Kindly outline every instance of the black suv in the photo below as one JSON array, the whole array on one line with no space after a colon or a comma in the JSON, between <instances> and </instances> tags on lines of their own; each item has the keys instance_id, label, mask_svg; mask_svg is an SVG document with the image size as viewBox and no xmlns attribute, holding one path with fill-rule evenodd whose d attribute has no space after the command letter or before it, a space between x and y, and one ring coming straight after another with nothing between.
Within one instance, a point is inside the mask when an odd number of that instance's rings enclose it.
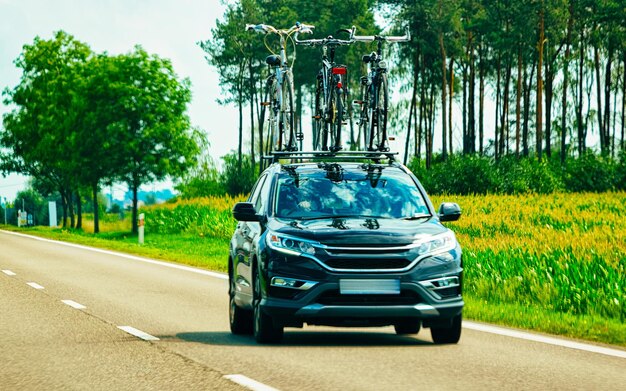
<instances>
[{"instance_id":1,"label":"black suv","mask_svg":"<svg viewBox=\"0 0 626 391\"><path fill-rule=\"evenodd\" d=\"M372 163L354 162L274 163L261 174L247 202L236 203L232 213L239 222L230 244L229 264L230 329L235 334L253 333L259 343L276 342L282 340L284 327L303 327L303 324L339 326L393 326L398 334L417 334L421 326L430 327L434 343L456 343L460 339L462 316L462 264L461 249L452 231L442 225L441 221L454 221L460 217L460 207L453 203L443 203L437 213L417 179L406 167L391 160L383 163L376 159Z\"/></svg>"}]
</instances>

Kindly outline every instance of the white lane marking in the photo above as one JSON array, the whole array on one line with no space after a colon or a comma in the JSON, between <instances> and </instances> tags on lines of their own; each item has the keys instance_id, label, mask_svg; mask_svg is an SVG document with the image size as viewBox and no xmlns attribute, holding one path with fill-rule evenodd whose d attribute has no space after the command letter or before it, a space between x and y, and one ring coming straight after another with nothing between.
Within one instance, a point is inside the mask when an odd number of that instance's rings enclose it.
<instances>
[{"instance_id":1,"label":"white lane marking","mask_svg":"<svg viewBox=\"0 0 626 391\"><path fill-rule=\"evenodd\" d=\"M3 273L9 276L14 276L17 274L15 273L10 270L2 270Z\"/></svg>"},{"instance_id":2,"label":"white lane marking","mask_svg":"<svg viewBox=\"0 0 626 391\"><path fill-rule=\"evenodd\" d=\"M463 327L469 329L521 339L549 344L564 347L602 354L612 356L623 358L626 358L626 351L614 349L588 344L545 336L541 335L498 327L485 324L463 321Z\"/></svg>"},{"instance_id":3,"label":"white lane marking","mask_svg":"<svg viewBox=\"0 0 626 391\"><path fill-rule=\"evenodd\" d=\"M101 249L65 242L48 239L4 230L0 230L0 232L8 234L32 239L44 242L52 243L69 247L77 248L81 249L128 259L142 262L190 272L226 280L228 279L228 275L223 273L214 272L206 270L180 265L140 257L116 252Z\"/></svg>"},{"instance_id":4,"label":"white lane marking","mask_svg":"<svg viewBox=\"0 0 626 391\"><path fill-rule=\"evenodd\" d=\"M553 338L522 332L509 330L493 326L464 321L462 325L466 328L496 334L535 341L554 345L563 346L586 351L624 358L626 358L626 353L620 350L600 347L593 345L586 344ZM187 266L173 264L165 262L99 249L81 245L42 238L38 237L4 230L0 230L0 232L8 234L60 245L86 250L133 260L162 266L217 278L227 280L228 276L227 274L208 271Z\"/></svg>"},{"instance_id":5,"label":"white lane marking","mask_svg":"<svg viewBox=\"0 0 626 391\"><path fill-rule=\"evenodd\" d=\"M147 341L156 341L160 339L156 337L137 329L130 326L118 326L118 328L132 335Z\"/></svg>"},{"instance_id":6,"label":"white lane marking","mask_svg":"<svg viewBox=\"0 0 626 391\"><path fill-rule=\"evenodd\" d=\"M254 391L280 391L277 389L269 386L259 382L240 374L234 374L228 375L223 376L223 377L232 381L244 387Z\"/></svg>"},{"instance_id":7,"label":"white lane marking","mask_svg":"<svg viewBox=\"0 0 626 391\"><path fill-rule=\"evenodd\" d=\"M81 309L86 309L86 306L83 305L72 300L62 300L63 303L76 309L83 310Z\"/></svg>"},{"instance_id":8,"label":"white lane marking","mask_svg":"<svg viewBox=\"0 0 626 391\"><path fill-rule=\"evenodd\" d=\"M44 289L44 287L34 282L28 282L27 285L28 285L35 289L42 290Z\"/></svg>"}]
</instances>

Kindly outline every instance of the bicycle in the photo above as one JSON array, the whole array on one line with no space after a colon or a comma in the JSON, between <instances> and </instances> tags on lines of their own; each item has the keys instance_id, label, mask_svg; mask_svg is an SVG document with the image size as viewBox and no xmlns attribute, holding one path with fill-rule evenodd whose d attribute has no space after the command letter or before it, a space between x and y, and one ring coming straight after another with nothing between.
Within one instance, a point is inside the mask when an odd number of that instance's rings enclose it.
<instances>
[{"instance_id":1,"label":"bicycle","mask_svg":"<svg viewBox=\"0 0 626 391\"><path fill-rule=\"evenodd\" d=\"M379 35L367 36L353 36L353 41L366 42L377 41L377 50L368 55L362 56L362 61L368 65L368 75L361 77L361 100L354 100L354 104L360 106L359 131L359 136L364 135L365 150L386 152L390 150L387 136L388 98L387 65L382 56L382 46L384 42L410 42L410 34L407 28L405 36L383 36Z\"/></svg>"},{"instance_id":2,"label":"bicycle","mask_svg":"<svg viewBox=\"0 0 626 391\"><path fill-rule=\"evenodd\" d=\"M265 59L270 71L266 81L266 90L261 105L260 126L262 130L265 125L266 108L269 108L268 128L264 153L268 155L278 151L298 151L297 141L302 141L304 135L300 132L296 133L294 127L294 92L292 68L295 61L295 43L292 63L289 64L287 56L287 43L289 39L293 42L292 34L297 33L312 33L313 26L298 23L287 29L277 29L271 25L261 24L246 24L246 30L264 34L264 44L271 54ZM279 36L280 51L278 55L273 51L267 40L268 34L275 34Z\"/></svg>"},{"instance_id":3,"label":"bicycle","mask_svg":"<svg viewBox=\"0 0 626 391\"><path fill-rule=\"evenodd\" d=\"M313 150L319 150L335 152L342 150L341 139L341 129L344 119L344 111L346 102L347 74L347 66L335 64L335 51L337 47L354 43L352 37L356 29L353 25L352 29L344 29L338 30L337 34L343 32L350 34L350 38L346 40L334 38L332 35L322 39L315 39L299 40L296 34L295 43L300 45L311 46L322 46L322 67L317 75L313 119Z\"/></svg>"}]
</instances>

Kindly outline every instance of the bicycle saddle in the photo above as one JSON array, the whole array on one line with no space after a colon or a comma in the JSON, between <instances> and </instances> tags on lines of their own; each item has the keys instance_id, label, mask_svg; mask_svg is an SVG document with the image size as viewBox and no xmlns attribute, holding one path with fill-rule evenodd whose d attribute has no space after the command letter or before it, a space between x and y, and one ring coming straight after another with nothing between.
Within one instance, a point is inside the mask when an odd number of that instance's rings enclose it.
<instances>
[{"instance_id":1,"label":"bicycle saddle","mask_svg":"<svg viewBox=\"0 0 626 391\"><path fill-rule=\"evenodd\" d=\"M266 63L271 66L280 66L282 62L281 57L278 55L271 55L266 58Z\"/></svg>"}]
</instances>

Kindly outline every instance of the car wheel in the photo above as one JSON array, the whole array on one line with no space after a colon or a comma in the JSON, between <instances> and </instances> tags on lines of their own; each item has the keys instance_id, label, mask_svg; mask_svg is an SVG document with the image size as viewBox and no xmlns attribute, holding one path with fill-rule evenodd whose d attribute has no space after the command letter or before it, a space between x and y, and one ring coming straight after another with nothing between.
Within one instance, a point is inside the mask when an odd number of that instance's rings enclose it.
<instances>
[{"instance_id":1,"label":"car wheel","mask_svg":"<svg viewBox=\"0 0 626 391\"><path fill-rule=\"evenodd\" d=\"M275 325L273 319L268 315L263 313L260 306L262 296L258 274L255 269L253 281L254 287L253 310L254 327L253 328L255 340L259 343L274 343L282 341L284 330L282 326Z\"/></svg>"},{"instance_id":2,"label":"car wheel","mask_svg":"<svg viewBox=\"0 0 626 391\"><path fill-rule=\"evenodd\" d=\"M396 334L400 335L415 334L419 333L421 326L421 321L418 319L407 319L402 321L395 324L394 325L395 330Z\"/></svg>"},{"instance_id":3,"label":"car wheel","mask_svg":"<svg viewBox=\"0 0 626 391\"><path fill-rule=\"evenodd\" d=\"M229 313L230 329L232 333L237 335L248 334L252 334L253 328L252 316L251 311L240 308L235 301L235 293L234 282L231 278L230 284L231 288L229 294Z\"/></svg>"},{"instance_id":4,"label":"car wheel","mask_svg":"<svg viewBox=\"0 0 626 391\"><path fill-rule=\"evenodd\" d=\"M459 340L461 335L462 323L462 315L460 314L452 318L451 326L447 327L431 327L431 335L433 340L435 344L456 344Z\"/></svg>"}]
</instances>

